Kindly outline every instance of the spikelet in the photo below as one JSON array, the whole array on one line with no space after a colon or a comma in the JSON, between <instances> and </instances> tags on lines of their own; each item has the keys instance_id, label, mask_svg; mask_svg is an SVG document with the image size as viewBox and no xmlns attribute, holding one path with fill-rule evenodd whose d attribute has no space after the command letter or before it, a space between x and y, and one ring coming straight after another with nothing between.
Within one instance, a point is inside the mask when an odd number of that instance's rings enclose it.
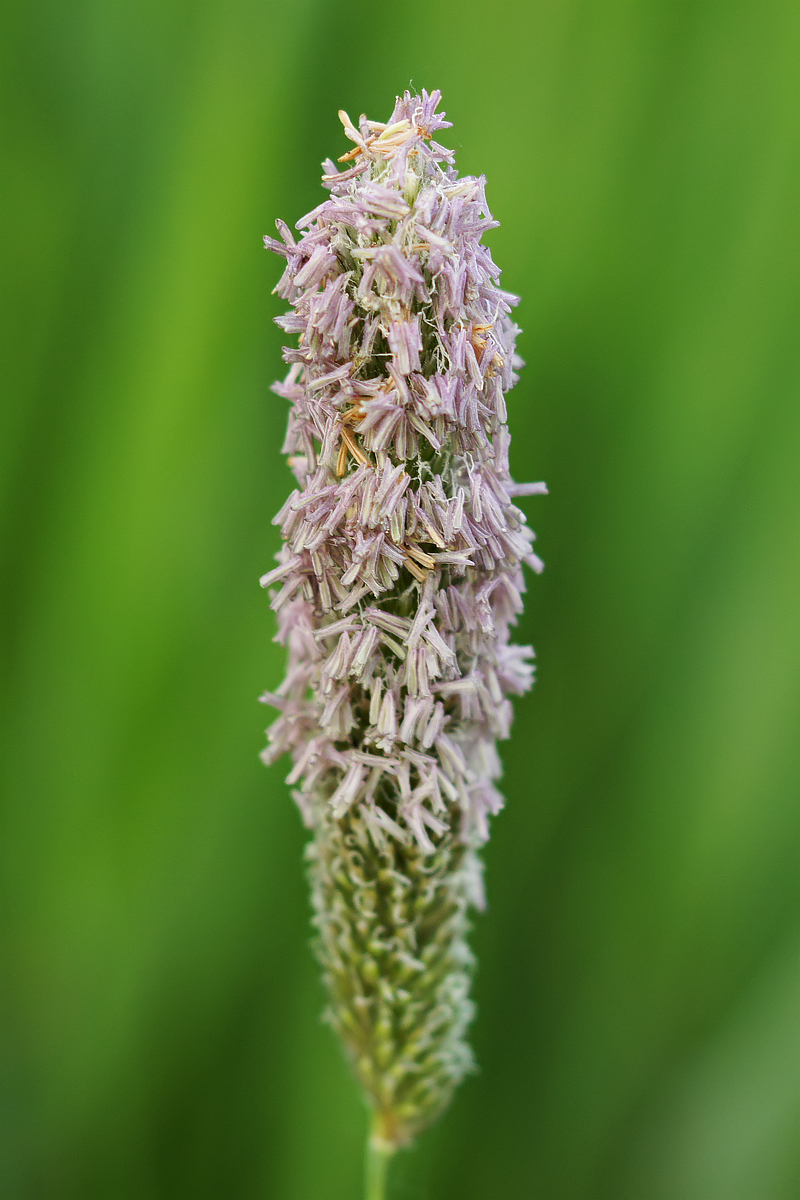
<instances>
[{"instance_id":1,"label":"spikelet","mask_svg":"<svg viewBox=\"0 0 800 1200\"><path fill-rule=\"evenodd\" d=\"M486 205L483 178L457 177L452 154L432 137L449 124L436 111L441 94L400 97L387 125L339 113L354 148L342 157L350 166L324 163L331 197L297 223L299 240L279 221L280 238L264 242L288 260L277 290L292 306L277 323L300 341L283 352L290 372L276 390L291 403L285 453L299 483L276 518L284 536L277 567L263 576L289 657L286 677L276 692L262 697L281 712L269 731L265 762L289 751L295 764L287 779L313 837L308 849L318 950L330 998L329 1015L376 1116L377 1137L390 1149L407 1142L440 1113L473 1061L464 1037L473 1012L468 993L473 960L466 941L469 907L483 904L478 850L499 807L497 739L508 737L512 714L509 698L532 684L531 648L512 645L508 637L522 605L524 563L541 570L517 496L545 492L544 484L515 485L509 476L505 394L516 380L515 327L509 314L516 299L498 286L499 271L480 238L494 223Z\"/></svg>"}]
</instances>

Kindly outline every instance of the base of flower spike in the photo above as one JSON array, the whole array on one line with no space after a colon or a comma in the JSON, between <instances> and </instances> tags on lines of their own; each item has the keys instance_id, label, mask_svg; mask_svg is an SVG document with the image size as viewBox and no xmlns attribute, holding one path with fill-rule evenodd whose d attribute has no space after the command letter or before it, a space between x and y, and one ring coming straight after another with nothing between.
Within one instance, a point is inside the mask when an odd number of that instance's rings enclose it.
<instances>
[{"instance_id":1,"label":"base of flower spike","mask_svg":"<svg viewBox=\"0 0 800 1200\"><path fill-rule=\"evenodd\" d=\"M376 843L363 818L352 813L337 821L323 811L316 836L308 851L317 936L315 947L331 998L326 1016L346 1047L352 1066L375 1113L374 1133L384 1145L395 1148L407 1143L443 1111L458 1083L474 1066L464 1035L475 1011L468 997L474 960L466 941L474 855L458 838L457 827L440 838L433 854L424 854L414 843L385 838Z\"/></svg>"}]
</instances>

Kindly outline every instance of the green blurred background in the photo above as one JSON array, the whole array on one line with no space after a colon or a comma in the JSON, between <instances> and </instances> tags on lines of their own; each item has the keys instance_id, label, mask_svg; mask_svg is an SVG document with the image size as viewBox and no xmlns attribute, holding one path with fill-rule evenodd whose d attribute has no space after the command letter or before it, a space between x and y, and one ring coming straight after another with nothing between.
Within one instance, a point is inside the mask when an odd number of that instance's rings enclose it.
<instances>
[{"instance_id":1,"label":"green blurred background","mask_svg":"<svg viewBox=\"0 0 800 1200\"><path fill-rule=\"evenodd\" d=\"M286 412L267 386L282 371L273 287L281 265L259 247L277 215L292 222L321 200L319 160L347 149L335 110L385 118L403 87L442 87L461 171L488 174L490 203L503 225L490 239L507 287L522 294L524 375L510 402L516 477L549 481L551 497L526 502L548 570L532 584L521 636L537 644L541 676L504 751L508 804L487 851L490 909L475 922L478 1074L466 1083L446 1119L396 1164L392 1200L781 1200L800 1197L800 394L800 9L795 0L503 0L371 5L360 0L6 0L2 15L3 387L0 468L3 561L2 1058L0 1196L18 1200L358 1200L364 1113L331 1034L319 1021L322 998L310 953L300 825L278 767L266 772L257 759L267 715L255 698L282 673L266 598L256 585L278 545L271 519L291 484L279 454Z\"/></svg>"}]
</instances>

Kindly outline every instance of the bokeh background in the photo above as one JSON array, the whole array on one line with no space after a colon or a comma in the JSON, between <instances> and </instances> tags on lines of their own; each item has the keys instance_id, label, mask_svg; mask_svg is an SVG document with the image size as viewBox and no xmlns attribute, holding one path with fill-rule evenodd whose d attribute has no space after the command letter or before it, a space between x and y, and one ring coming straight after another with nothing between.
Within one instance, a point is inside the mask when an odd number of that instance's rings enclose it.
<instances>
[{"instance_id":1,"label":"bokeh background","mask_svg":"<svg viewBox=\"0 0 800 1200\"><path fill-rule=\"evenodd\" d=\"M549 481L551 497L526 501L548 569L532 586L521 635L537 644L541 675L505 750L507 806L487 851L490 910L475 921L478 1074L466 1083L446 1119L396 1164L392 1200L785 1200L800 1197L800 393L800 7L792 0L501 0L407 0L401 5L323 0L6 0L2 14L3 304L2 494L3 682L1 1195L20 1200L358 1200L365 1115L330 1032L318 1021L323 999L309 951L301 827L278 769L257 761L267 715L255 698L282 673L266 598L256 584L278 546L271 520L291 483L279 454L286 412L268 384L281 370L274 287L281 265L259 247L277 215L292 222L321 200L319 160L347 149L335 110L384 118L405 86L442 87L461 171L485 173L500 228L490 238L507 287L520 293L524 375L510 402L516 477Z\"/></svg>"}]
</instances>

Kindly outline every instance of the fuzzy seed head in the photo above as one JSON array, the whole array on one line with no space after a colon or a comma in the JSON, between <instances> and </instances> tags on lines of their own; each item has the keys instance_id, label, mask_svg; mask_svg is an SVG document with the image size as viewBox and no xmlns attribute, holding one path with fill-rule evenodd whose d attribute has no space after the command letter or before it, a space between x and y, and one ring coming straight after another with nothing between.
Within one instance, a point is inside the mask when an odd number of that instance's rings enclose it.
<instances>
[{"instance_id":1,"label":"fuzzy seed head","mask_svg":"<svg viewBox=\"0 0 800 1200\"><path fill-rule=\"evenodd\" d=\"M516 380L515 326L509 315L516 298L503 290L482 234L495 225L486 205L483 178L458 177L451 152L433 139L448 124L437 110L440 93L400 97L388 124L339 115L354 149L324 167L329 198L297 223L299 240L279 221L280 240L264 239L287 262L276 290L292 307L277 323L299 343L283 352L290 372L276 389L291 405L285 451L298 484L276 518L284 537L276 568L264 575L289 659L285 681L262 699L279 709L264 761L291 754L294 796L314 837L309 849L318 951L331 997L329 1015L390 1144L404 1143L439 1113L473 1060L463 1038L472 1013L468 992L472 959L466 943L468 907L483 903L477 848L488 836L488 819L500 809L498 740L508 736L512 714L509 698L531 685L530 648L512 645L509 635L522 606L524 562L541 571L528 526L513 498L545 491L543 484L517 485L509 477L505 395Z\"/></svg>"}]
</instances>

